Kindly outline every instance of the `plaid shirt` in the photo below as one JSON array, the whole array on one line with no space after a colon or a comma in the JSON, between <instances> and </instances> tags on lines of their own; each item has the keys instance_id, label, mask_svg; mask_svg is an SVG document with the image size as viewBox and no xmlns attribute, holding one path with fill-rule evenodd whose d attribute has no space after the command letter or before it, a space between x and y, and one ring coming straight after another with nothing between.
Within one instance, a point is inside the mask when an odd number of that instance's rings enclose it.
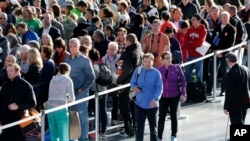
<instances>
[{"instance_id":1,"label":"plaid shirt","mask_svg":"<svg viewBox=\"0 0 250 141\"><path fill-rule=\"evenodd\" d=\"M118 54L123 54L121 53L125 52L125 42L121 43L118 43Z\"/></svg>"}]
</instances>

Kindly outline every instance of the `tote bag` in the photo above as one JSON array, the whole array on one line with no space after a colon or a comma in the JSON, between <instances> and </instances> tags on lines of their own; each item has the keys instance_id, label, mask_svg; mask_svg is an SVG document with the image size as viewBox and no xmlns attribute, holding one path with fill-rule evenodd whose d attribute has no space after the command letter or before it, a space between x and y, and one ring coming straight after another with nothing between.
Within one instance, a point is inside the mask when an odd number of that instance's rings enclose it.
<instances>
[{"instance_id":1,"label":"tote bag","mask_svg":"<svg viewBox=\"0 0 250 141\"><path fill-rule=\"evenodd\" d=\"M77 111L69 111L70 127L70 132L69 130L70 134L70 139L72 140L76 140L80 138L81 132L81 128L80 123L81 125L79 115Z\"/></svg>"}]
</instances>

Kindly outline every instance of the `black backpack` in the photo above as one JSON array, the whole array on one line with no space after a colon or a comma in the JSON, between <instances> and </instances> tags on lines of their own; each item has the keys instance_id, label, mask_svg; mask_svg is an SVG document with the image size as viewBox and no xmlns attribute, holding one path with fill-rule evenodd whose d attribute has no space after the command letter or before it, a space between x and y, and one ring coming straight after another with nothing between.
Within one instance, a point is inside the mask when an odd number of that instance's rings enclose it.
<instances>
[{"instance_id":1,"label":"black backpack","mask_svg":"<svg viewBox=\"0 0 250 141\"><path fill-rule=\"evenodd\" d=\"M112 75L110 70L108 66L106 66L108 65L104 63L100 63L98 64L99 68L99 76L96 80L96 83L103 86L107 86L111 84L112 82Z\"/></svg>"}]
</instances>

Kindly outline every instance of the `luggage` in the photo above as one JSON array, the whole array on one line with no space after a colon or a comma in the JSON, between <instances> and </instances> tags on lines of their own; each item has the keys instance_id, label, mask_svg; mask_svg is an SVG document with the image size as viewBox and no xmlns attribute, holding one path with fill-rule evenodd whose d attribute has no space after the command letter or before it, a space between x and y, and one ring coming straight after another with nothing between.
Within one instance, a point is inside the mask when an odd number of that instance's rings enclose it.
<instances>
[{"instance_id":1,"label":"luggage","mask_svg":"<svg viewBox=\"0 0 250 141\"><path fill-rule=\"evenodd\" d=\"M205 100L206 100L206 84L205 82L201 82L198 78L197 80L192 80L192 81L187 83L187 99L188 101L201 102Z\"/></svg>"}]
</instances>

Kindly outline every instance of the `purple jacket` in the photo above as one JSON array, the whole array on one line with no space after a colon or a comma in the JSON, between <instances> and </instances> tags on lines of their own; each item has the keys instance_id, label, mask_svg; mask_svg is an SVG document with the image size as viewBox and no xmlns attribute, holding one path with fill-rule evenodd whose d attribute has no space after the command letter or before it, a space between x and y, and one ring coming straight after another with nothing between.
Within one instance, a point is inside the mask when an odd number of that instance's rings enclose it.
<instances>
[{"instance_id":1,"label":"purple jacket","mask_svg":"<svg viewBox=\"0 0 250 141\"><path fill-rule=\"evenodd\" d=\"M160 72L162 76L163 87L163 91L162 96L163 97L167 98L180 96L182 93L182 95L186 95L186 82L183 71L182 70L179 65L172 64L168 67L168 71L167 80L165 76L166 70L165 64L157 68ZM182 83L181 87L182 86L181 92L180 94L180 89L178 85L178 82L180 81ZM179 80L178 79L179 76Z\"/></svg>"}]
</instances>

